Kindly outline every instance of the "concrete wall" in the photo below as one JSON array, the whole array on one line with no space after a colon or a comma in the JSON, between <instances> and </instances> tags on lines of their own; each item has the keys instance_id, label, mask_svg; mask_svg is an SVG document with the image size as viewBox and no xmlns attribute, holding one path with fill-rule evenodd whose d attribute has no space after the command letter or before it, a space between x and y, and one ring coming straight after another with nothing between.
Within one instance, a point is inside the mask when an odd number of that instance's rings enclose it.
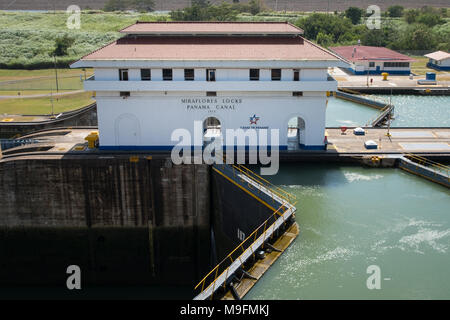
<instances>
[{"instance_id":1,"label":"concrete wall","mask_svg":"<svg viewBox=\"0 0 450 320\"><path fill-rule=\"evenodd\" d=\"M8 122L0 123L0 138L11 138L28 134L40 130L61 127L84 126L98 126L97 117L97 107L94 103L92 106L64 113L64 114L57 119L37 122Z\"/></svg>"},{"instance_id":2,"label":"concrete wall","mask_svg":"<svg viewBox=\"0 0 450 320\"><path fill-rule=\"evenodd\" d=\"M137 163L125 159L105 159L17 160L0 162L0 193L1 197L0 218L0 284L65 284L67 266L73 264L81 266L84 282L91 284L113 283L117 284L184 284L192 286L210 269L210 234L209 169L207 165L173 166L170 160L148 160L141 158Z\"/></svg>"}]
</instances>

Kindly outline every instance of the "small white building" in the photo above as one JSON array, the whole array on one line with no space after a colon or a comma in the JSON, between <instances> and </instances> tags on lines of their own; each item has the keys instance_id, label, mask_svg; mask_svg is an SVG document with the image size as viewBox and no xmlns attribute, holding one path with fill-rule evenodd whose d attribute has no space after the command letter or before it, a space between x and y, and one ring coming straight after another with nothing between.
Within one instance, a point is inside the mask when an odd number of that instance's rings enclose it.
<instances>
[{"instance_id":1,"label":"small white building","mask_svg":"<svg viewBox=\"0 0 450 320\"><path fill-rule=\"evenodd\" d=\"M356 75L379 74L386 72L390 74L407 75L411 74L411 63L414 59L387 48L383 47L353 45L355 46L349 46L331 47L330 49L338 55L349 62L350 66L347 70Z\"/></svg>"},{"instance_id":2,"label":"small white building","mask_svg":"<svg viewBox=\"0 0 450 320\"><path fill-rule=\"evenodd\" d=\"M124 37L89 54L72 64L72 68L94 67L95 76L84 82L85 90L96 92L99 132L99 145L100 149L145 150L170 150L177 143L170 139L174 129L185 128L194 135L194 121L203 122L203 131L210 135L215 132L222 133L225 145L234 143L226 140L224 129L279 129L280 149L288 149L288 134L295 148L320 149L324 147L325 118L327 98L326 92L337 90L337 82L327 74L327 68L347 65L335 55L302 37L302 30L288 23L196 22L139 22L122 30Z\"/></svg>"},{"instance_id":3,"label":"small white building","mask_svg":"<svg viewBox=\"0 0 450 320\"><path fill-rule=\"evenodd\" d=\"M429 67L437 70L441 70L445 71L450 70L450 53L442 51L435 51L437 52L430 53L425 55L425 57L429 58L429 61L427 65Z\"/></svg>"}]
</instances>

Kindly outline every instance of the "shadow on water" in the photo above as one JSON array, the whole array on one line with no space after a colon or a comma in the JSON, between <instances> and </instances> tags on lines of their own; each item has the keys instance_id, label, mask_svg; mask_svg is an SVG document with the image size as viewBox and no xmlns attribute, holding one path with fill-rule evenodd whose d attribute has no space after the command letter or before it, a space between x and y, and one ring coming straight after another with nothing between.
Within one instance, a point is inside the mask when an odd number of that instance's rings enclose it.
<instances>
[{"instance_id":1,"label":"shadow on water","mask_svg":"<svg viewBox=\"0 0 450 320\"><path fill-rule=\"evenodd\" d=\"M272 176L264 176L265 179L276 185L293 185L316 186L336 185L343 184L348 182L341 169L343 167L349 166L344 164L336 165L338 164L315 163L284 163L280 165L278 173ZM250 169L259 174L259 167L255 166L249 166Z\"/></svg>"}]
</instances>

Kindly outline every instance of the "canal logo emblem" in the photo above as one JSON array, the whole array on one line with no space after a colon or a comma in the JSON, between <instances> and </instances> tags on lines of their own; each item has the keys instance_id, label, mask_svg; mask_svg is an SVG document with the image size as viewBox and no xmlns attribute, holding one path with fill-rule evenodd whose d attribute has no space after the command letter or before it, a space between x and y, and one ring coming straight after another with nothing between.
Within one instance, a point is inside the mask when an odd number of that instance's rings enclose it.
<instances>
[{"instance_id":1,"label":"canal logo emblem","mask_svg":"<svg viewBox=\"0 0 450 320\"><path fill-rule=\"evenodd\" d=\"M254 114L253 116L249 118L250 120L250 125L253 124L257 125L258 120L259 122L260 117L258 117Z\"/></svg>"}]
</instances>

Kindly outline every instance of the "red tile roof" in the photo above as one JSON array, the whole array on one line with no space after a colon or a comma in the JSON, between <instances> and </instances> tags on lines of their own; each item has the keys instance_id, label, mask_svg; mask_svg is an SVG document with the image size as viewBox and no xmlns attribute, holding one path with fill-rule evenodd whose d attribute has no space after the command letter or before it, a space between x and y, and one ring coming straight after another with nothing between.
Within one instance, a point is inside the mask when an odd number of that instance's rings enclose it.
<instances>
[{"instance_id":1,"label":"red tile roof","mask_svg":"<svg viewBox=\"0 0 450 320\"><path fill-rule=\"evenodd\" d=\"M169 36L165 37L145 36L136 37L131 36L120 39L82 58L82 60L203 60L318 60L330 60L335 61L340 60L337 56L322 48L300 37L278 37L268 36L228 37L212 36L204 37Z\"/></svg>"},{"instance_id":2,"label":"red tile roof","mask_svg":"<svg viewBox=\"0 0 450 320\"><path fill-rule=\"evenodd\" d=\"M405 55L399 53L390 49L384 47L362 46L354 45L352 46L348 46L332 47L329 49L337 54L347 60L354 62L368 60L400 61L406 62L415 60ZM353 55L355 48L356 48L355 54Z\"/></svg>"},{"instance_id":3,"label":"red tile roof","mask_svg":"<svg viewBox=\"0 0 450 320\"><path fill-rule=\"evenodd\" d=\"M130 34L302 34L303 30L287 22L139 22L123 29L119 32Z\"/></svg>"}]
</instances>

